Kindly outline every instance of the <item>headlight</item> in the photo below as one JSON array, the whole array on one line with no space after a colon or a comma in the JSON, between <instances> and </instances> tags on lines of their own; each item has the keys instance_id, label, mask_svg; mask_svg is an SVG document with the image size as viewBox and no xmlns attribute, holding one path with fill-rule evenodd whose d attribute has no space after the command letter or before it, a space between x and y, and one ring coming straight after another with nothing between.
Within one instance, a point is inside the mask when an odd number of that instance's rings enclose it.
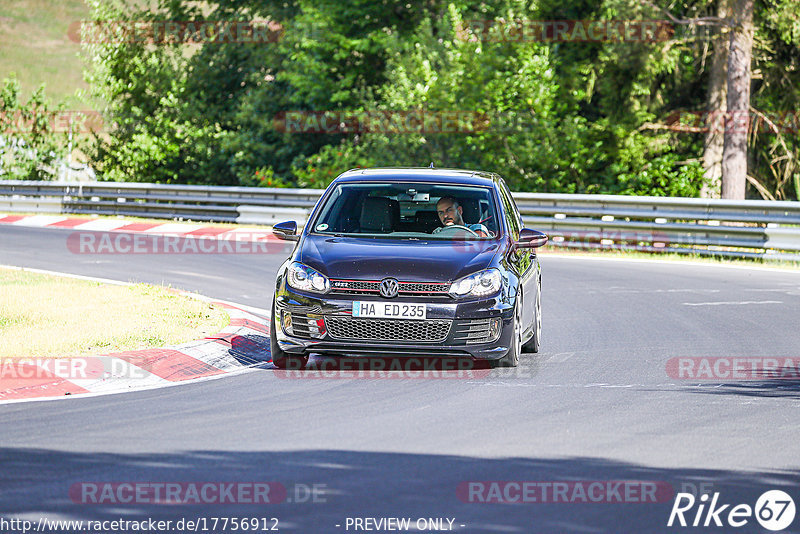
<instances>
[{"instance_id":1,"label":"headlight","mask_svg":"<svg viewBox=\"0 0 800 534\"><path fill-rule=\"evenodd\" d=\"M501 287L502 278L499 270L494 268L481 271L460 279L452 284L449 293L454 297L473 296L477 297L491 295L498 292Z\"/></svg>"},{"instance_id":2,"label":"headlight","mask_svg":"<svg viewBox=\"0 0 800 534\"><path fill-rule=\"evenodd\" d=\"M298 262L294 262L287 268L287 283L293 288L305 291L317 293L327 293L330 289L330 284L327 278L313 269Z\"/></svg>"}]
</instances>

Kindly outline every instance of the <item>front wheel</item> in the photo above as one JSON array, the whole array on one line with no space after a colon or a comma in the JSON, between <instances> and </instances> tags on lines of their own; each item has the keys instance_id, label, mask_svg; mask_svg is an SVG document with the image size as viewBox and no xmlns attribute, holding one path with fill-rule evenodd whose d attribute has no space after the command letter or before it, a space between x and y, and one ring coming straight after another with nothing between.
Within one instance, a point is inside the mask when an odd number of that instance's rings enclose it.
<instances>
[{"instance_id":1,"label":"front wheel","mask_svg":"<svg viewBox=\"0 0 800 534\"><path fill-rule=\"evenodd\" d=\"M521 339L521 331L522 333L521 323L520 302L518 301L515 307L512 338L510 342L510 346L508 351L503 357L498 360L495 360L494 365L496 367L517 367L519 363L522 344Z\"/></svg>"},{"instance_id":2,"label":"front wheel","mask_svg":"<svg viewBox=\"0 0 800 534\"><path fill-rule=\"evenodd\" d=\"M541 278L537 283L536 301L534 313L535 312L533 323L534 323L534 335L523 345L523 349L525 352L538 353L540 348L541 342L542 319L541 310Z\"/></svg>"},{"instance_id":3,"label":"front wheel","mask_svg":"<svg viewBox=\"0 0 800 534\"><path fill-rule=\"evenodd\" d=\"M272 361L277 368L282 369L298 370L304 368L308 360L308 356L296 355L290 354L282 350L278 344L276 334L275 311L275 305L273 301L270 323L270 342Z\"/></svg>"}]
</instances>

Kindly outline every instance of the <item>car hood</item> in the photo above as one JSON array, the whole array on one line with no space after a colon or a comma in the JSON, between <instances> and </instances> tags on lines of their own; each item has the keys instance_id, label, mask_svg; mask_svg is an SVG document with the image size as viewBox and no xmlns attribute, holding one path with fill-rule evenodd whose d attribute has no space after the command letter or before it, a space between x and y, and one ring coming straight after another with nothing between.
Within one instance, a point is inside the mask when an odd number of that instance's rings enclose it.
<instances>
[{"instance_id":1,"label":"car hood","mask_svg":"<svg viewBox=\"0 0 800 534\"><path fill-rule=\"evenodd\" d=\"M386 277L393 277L403 281L452 281L490 266L493 258L500 248L500 241L446 241L432 240L418 241L309 235L304 237L298 260L332 279L379 280Z\"/></svg>"}]
</instances>

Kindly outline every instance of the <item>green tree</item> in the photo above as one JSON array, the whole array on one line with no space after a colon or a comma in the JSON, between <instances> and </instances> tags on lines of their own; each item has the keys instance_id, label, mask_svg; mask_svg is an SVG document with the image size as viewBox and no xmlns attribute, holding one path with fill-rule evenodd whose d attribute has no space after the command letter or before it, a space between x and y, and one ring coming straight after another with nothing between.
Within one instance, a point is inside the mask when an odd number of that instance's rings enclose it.
<instances>
[{"instance_id":1,"label":"green tree","mask_svg":"<svg viewBox=\"0 0 800 534\"><path fill-rule=\"evenodd\" d=\"M0 179L35 180L53 179L57 177L58 167L66 156L68 130L59 132L56 127L57 115L63 106L53 106L46 97L43 85L36 89L26 102L20 101L20 84L14 76L3 80L3 84L0 90Z\"/></svg>"},{"instance_id":2,"label":"green tree","mask_svg":"<svg viewBox=\"0 0 800 534\"><path fill-rule=\"evenodd\" d=\"M93 1L93 16L99 20L266 20L280 28L282 38L272 43L161 43L157 46L128 40L87 45L91 81L107 107L109 135L96 137L92 155L104 179L253 185L271 183L321 187L347 167L385 165L428 165L480 168L502 172L517 190L698 196L712 190L713 170L721 165L709 148L715 143L704 124L681 124L721 101L717 71L725 35L718 25L726 0L601 0L537 0L429 0L414 4L399 0L356 0L344 3L327 0L216 0L200 5L178 0L160 0L151 12L134 3ZM797 186L797 137L789 132L780 111L798 108L797 3L792 0L755 0L753 70L757 74L750 101L761 125L750 133L750 185L766 198L790 198ZM651 20L656 18L674 19L675 34L654 42L536 42L477 35L470 20ZM432 114L450 112L473 113L479 127L453 132L393 133L389 130L305 134L289 133L276 127L282 113L295 111L365 113L415 111Z\"/></svg>"}]
</instances>

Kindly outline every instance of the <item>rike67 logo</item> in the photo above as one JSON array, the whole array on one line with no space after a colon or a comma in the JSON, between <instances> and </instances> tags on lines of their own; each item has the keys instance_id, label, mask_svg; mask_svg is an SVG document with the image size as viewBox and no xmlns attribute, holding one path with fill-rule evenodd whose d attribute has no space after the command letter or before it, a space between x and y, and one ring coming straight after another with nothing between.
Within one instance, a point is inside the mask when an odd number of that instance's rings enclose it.
<instances>
[{"instance_id":1,"label":"rike67 logo","mask_svg":"<svg viewBox=\"0 0 800 534\"><path fill-rule=\"evenodd\" d=\"M716 492L711 496L704 494L697 498L690 493L678 493L668 519L667 526L694 527L720 527L727 526L737 528L747 525L753 518L765 529L772 531L780 531L789 527L794 520L796 511L794 502L791 496L781 490L770 490L760 495L753 508L748 504L723 504L719 502L720 493Z\"/></svg>"}]
</instances>

